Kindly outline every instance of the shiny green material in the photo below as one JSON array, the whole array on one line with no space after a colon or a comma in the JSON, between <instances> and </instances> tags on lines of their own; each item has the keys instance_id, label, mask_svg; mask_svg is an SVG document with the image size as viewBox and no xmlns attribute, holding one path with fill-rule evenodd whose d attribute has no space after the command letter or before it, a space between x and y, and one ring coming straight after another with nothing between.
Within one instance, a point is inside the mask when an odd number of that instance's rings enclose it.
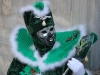
<instances>
[{"instance_id":1,"label":"shiny green material","mask_svg":"<svg viewBox=\"0 0 100 75\"><path fill-rule=\"evenodd\" d=\"M41 11L42 11L44 7L44 3L42 2L36 2L34 5L35 8Z\"/></svg>"}]
</instances>

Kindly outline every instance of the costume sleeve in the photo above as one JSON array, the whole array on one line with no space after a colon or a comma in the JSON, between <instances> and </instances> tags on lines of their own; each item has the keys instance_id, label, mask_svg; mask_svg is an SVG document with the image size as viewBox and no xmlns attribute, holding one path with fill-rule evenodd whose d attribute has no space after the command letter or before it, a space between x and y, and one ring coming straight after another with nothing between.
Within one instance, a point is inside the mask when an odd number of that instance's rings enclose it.
<instances>
[{"instance_id":1,"label":"costume sleeve","mask_svg":"<svg viewBox=\"0 0 100 75\"><path fill-rule=\"evenodd\" d=\"M26 65L21 63L15 58L14 58L9 68L8 69L7 75L19 75L19 73L25 66Z\"/></svg>"}]
</instances>

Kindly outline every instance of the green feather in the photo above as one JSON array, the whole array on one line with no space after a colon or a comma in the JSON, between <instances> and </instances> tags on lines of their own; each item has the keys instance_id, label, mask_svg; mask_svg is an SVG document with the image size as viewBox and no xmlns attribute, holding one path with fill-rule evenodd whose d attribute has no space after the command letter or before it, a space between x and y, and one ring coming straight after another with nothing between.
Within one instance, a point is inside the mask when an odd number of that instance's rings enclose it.
<instances>
[{"instance_id":1,"label":"green feather","mask_svg":"<svg viewBox=\"0 0 100 75\"><path fill-rule=\"evenodd\" d=\"M39 10L43 10L44 8L44 3L42 2L36 2L34 5L35 8Z\"/></svg>"}]
</instances>

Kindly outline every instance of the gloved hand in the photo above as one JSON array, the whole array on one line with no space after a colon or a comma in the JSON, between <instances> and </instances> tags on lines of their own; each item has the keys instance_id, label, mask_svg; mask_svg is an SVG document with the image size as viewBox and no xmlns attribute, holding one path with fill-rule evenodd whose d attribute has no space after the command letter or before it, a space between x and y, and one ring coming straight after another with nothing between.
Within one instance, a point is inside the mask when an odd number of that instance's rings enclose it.
<instances>
[{"instance_id":1,"label":"gloved hand","mask_svg":"<svg viewBox=\"0 0 100 75\"><path fill-rule=\"evenodd\" d=\"M85 70L83 64L78 60L74 58L73 58L67 62L69 63L67 64L69 68L73 71L73 75L84 75L85 74Z\"/></svg>"}]
</instances>

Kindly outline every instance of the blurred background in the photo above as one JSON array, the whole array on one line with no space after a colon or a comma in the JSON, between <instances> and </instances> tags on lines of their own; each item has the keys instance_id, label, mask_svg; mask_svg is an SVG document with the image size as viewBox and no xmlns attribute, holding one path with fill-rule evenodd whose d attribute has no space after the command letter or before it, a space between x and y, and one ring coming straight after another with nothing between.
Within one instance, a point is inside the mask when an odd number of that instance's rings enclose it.
<instances>
[{"instance_id":1,"label":"blurred background","mask_svg":"<svg viewBox=\"0 0 100 75\"><path fill-rule=\"evenodd\" d=\"M55 25L56 29L61 29L66 28L66 29L70 27L76 26L81 24L85 25L87 29L87 33L94 32L98 35L98 39L100 36L100 4L100 0L50 0L51 5L50 7L54 17ZM11 51L11 46L9 41L10 35L14 28L19 25L25 25L23 19L22 15L20 14L19 13L20 8L27 5L31 5L36 1L42 1L40 0L0 0L0 75L6 75L7 71L8 68L14 56L13 55ZM92 72L93 70L94 75L100 75L99 71L100 69L100 54L99 50L100 44L100 40L98 40L92 47L88 54L89 61L84 63L86 68L89 68Z\"/></svg>"}]
</instances>

